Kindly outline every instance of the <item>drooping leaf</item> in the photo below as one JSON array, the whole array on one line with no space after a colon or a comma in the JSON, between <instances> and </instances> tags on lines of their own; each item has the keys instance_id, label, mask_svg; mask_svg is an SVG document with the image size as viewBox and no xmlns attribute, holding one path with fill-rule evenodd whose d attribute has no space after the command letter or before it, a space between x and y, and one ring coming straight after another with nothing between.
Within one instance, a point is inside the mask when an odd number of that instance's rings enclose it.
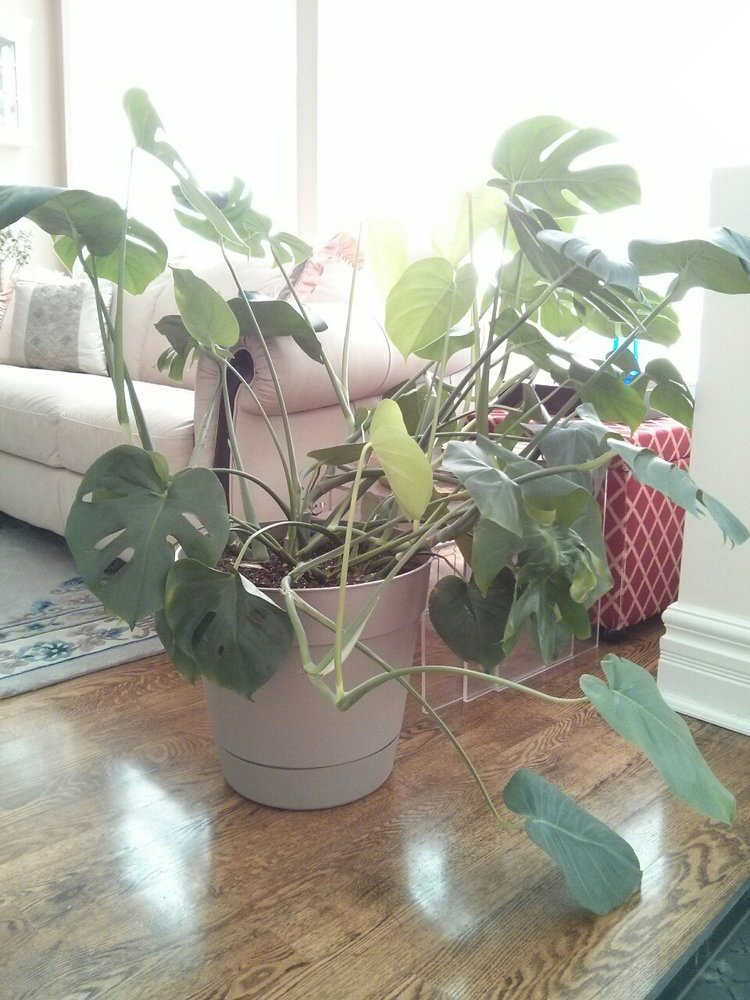
<instances>
[{"instance_id":1,"label":"drooping leaf","mask_svg":"<svg viewBox=\"0 0 750 1000\"><path fill-rule=\"evenodd\" d=\"M168 574L163 622L167 627L176 667L191 680L201 676L248 698L274 675L292 645L293 630L287 615L272 601L236 571L220 572L190 558L175 562Z\"/></svg>"},{"instance_id":2,"label":"drooping leaf","mask_svg":"<svg viewBox=\"0 0 750 1000\"><path fill-rule=\"evenodd\" d=\"M166 245L155 232L134 218L128 217L125 251L125 265L123 275L123 288L132 295L142 294L155 278L162 274L167 264L168 250ZM107 257L97 256L93 261L98 277L118 283L120 275L120 245Z\"/></svg>"},{"instance_id":3,"label":"drooping leaf","mask_svg":"<svg viewBox=\"0 0 750 1000\"><path fill-rule=\"evenodd\" d=\"M496 575L484 595L473 580L467 581L455 576L447 576L440 579L430 594L428 607L431 621L437 633L451 650L464 660L479 663L485 671L490 670L504 658L503 639L505 624L512 604L515 587L515 579L511 570L505 567Z\"/></svg>"},{"instance_id":4,"label":"drooping leaf","mask_svg":"<svg viewBox=\"0 0 750 1000\"><path fill-rule=\"evenodd\" d=\"M673 297L679 301L690 288L699 287L727 294L747 294L750 290L750 239L725 227L721 227L711 231L708 238L678 241L638 240L630 242L628 250L629 256L641 275L676 274L673 286Z\"/></svg>"},{"instance_id":5,"label":"drooping leaf","mask_svg":"<svg viewBox=\"0 0 750 1000\"><path fill-rule=\"evenodd\" d=\"M588 673L580 678L581 688L602 716L617 733L640 748L659 771L674 794L703 814L725 823L731 823L734 819L736 804L733 796L716 778L698 749L685 721L668 706L662 697L655 680L649 672L631 661L609 654L601 662L608 684Z\"/></svg>"},{"instance_id":6,"label":"drooping leaf","mask_svg":"<svg viewBox=\"0 0 750 1000\"><path fill-rule=\"evenodd\" d=\"M614 137L598 129L577 127L558 117L540 116L522 121L506 131L495 147L492 164L501 177L490 180L488 184L505 190L510 198L520 195L556 216L572 216L582 214L581 202L596 211L603 212L638 203L640 199L640 188L635 170L625 165L605 165L574 170L575 161L584 154L614 141Z\"/></svg>"},{"instance_id":7,"label":"drooping leaf","mask_svg":"<svg viewBox=\"0 0 750 1000\"><path fill-rule=\"evenodd\" d=\"M215 346L228 348L233 346L239 338L239 326L235 316L224 298L204 280L189 270L173 267L172 271L174 279L175 298L182 319L190 335L201 345L207 347Z\"/></svg>"},{"instance_id":8,"label":"drooping leaf","mask_svg":"<svg viewBox=\"0 0 750 1000\"><path fill-rule=\"evenodd\" d=\"M698 487L687 472L666 461L648 449L639 447L611 436L607 442L609 448L617 453L631 469L636 479L640 482L655 488L695 516L710 515L732 546L744 543L750 536L747 528L720 502Z\"/></svg>"},{"instance_id":9,"label":"drooping leaf","mask_svg":"<svg viewBox=\"0 0 750 1000\"><path fill-rule=\"evenodd\" d=\"M185 469L171 477L162 456L131 445L123 445L111 450L94 462L85 475L67 521L65 536L85 583L104 603L132 626L141 617L153 613L163 606L166 577L175 557L175 539L190 557L212 564L223 550L229 535L229 520L223 488L214 473L204 468Z\"/></svg>"},{"instance_id":10,"label":"drooping leaf","mask_svg":"<svg viewBox=\"0 0 750 1000\"><path fill-rule=\"evenodd\" d=\"M604 915L624 903L639 887L642 874L637 856L630 845L614 831L593 816L560 790L533 771L521 769L512 776L503 793L504 802L510 810L527 817L525 827L528 837L550 856L561 868L570 891L579 904L597 914Z\"/></svg>"},{"instance_id":11,"label":"drooping leaf","mask_svg":"<svg viewBox=\"0 0 750 1000\"><path fill-rule=\"evenodd\" d=\"M85 247L95 256L105 257L115 250L121 239L125 216L124 210L112 199L83 190L21 186L2 186L0 190L0 228L27 217L51 236L68 236L78 245Z\"/></svg>"},{"instance_id":12,"label":"drooping leaf","mask_svg":"<svg viewBox=\"0 0 750 1000\"><path fill-rule=\"evenodd\" d=\"M553 248L574 263L590 271L604 283L626 289L633 293L637 293L639 289L639 273L633 264L612 260L603 252L582 239L557 230L542 230L536 235L539 241Z\"/></svg>"},{"instance_id":13,"label":"drooping leaf","mask_svg":"<svg viewBox=\"0 0 750 1000\"><path fill-rule=\"evenodd\" d=\"M450 262L442 258L429 258L412 264L403 274L388 296L386 303L385 325L389 337L404 358L438 340L464 317L471 306L476 290L476 273L469 264L455 272Z\"/></svg>"},{"instance_id":14,"label":"drooping leaf","mask_svg":"<svg viewBox=\"0 0 750 1000\"><path fill-rule=\"evenodd\" d=\"M409 434L397 403L393 399L385 398L378 405L373 414L370 430L370 439L373 450L385 473L392 490L400 507L409 518L416 519L422 516L431 498L433 486L432 470L428 459L417 443Z\"/></svg>"},{"instance_id":15,"label":"drooping leaf","mask_svg":"<svg viewBox=\"0 0 750 1000\"><path fill-rule=\"evenodd\" d=\"M306 307L307 320L289 301L281 299L272 299L254 292L245 291L244 296L247 301L240 297L230 299L227 304L238 321L240 337L257 335L255 323L257 323L264 337L270 338L290 335L310 359L323 364L322 344L316 334L327 330L327 323L313 310Z\"/></svg>"},{"instance_id":16,"label":"drooping leaf","mask_svg":"<svg viewBox=\"0 0 750 1000\"><path fill-rule=\"evenodd\" d=\"M443 460L444 468L454 475L470 494L482 516L492 521L518 536L523 535L525 519L523 499L520 487L502 470L487 457L476 442L464 441L450 441L446 447Z\"/></svg>"}]
</instances>

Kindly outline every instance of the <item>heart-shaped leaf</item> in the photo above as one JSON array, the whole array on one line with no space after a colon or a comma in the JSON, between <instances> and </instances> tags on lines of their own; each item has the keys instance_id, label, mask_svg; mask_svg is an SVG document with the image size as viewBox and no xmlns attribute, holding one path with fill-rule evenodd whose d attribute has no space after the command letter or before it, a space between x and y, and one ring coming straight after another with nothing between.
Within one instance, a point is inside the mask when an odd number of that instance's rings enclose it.
<instances>
[{"instance_id":1,"label":"heart-shaped leaf","mask_svg":"<svg viewBox=\"0 0 750 1000\"><path fill-rule=\"evenodd\" d=\"M389 338L405 358L440 339L465 316L475 297L477 280L476 273L470 265L465 265L456 272L450 262L442 258L429 258L412 264L404 273L389 294L386 303L385 325Z\"/></svg>"},{"instance_id":2,"label":"heart-shaped leaf","mask_svg":"<svg viewBox=\"0 0 750 1000\"><path fill-rule=\"evenodd\" d=\"M582 385L580 389L581 398L592 405L601 420L628 424L633 432L640 426L647 414L647 408L639 392L620 378L608 372L601 372Z\"/></svg>"},{"instance_id":3,"label":"heart-shaped leaf","mask_svg":"<svg viewBox=\"0 0 750 1000\"><path fill-rule=\"evenodd\" d=\"M432 471L429 461L417 443L408 433L400 409L394 400L386 398L379 403L373 414L370 430L370 439L374 452L384 471L398 504L409 518L416 519L422 516L431 498L433 486Z\"/></svg>"},{"instance_id":4,"label":"heart-shaped leaf","mask_svg":"<svg viewBox=\"0 0 750 1000\"><path fill-rule=\"evenodd\" d=\"M443 462L445 469L454 475L470 494L482 516L519 536L523 534L525 518L522 490L509 476L487 457L476 442L462 441L450 441L446 446Z\"/></svg>"},{"instance_id":5,"label":"heart-shaped leaf","mask_svg":"<svg viewBox=\"0 0 750 1000\"><path fill-rule=\"evenodd\" d=\"M164 632L165 646L172 652L176 668L192 681L201 676L248 698L273 675L283 661L292 644L293 630L287 615L270 599L237 572L220 572L191 559L183 559L172 565L167 579L165 608L160 623L160 636Z\"/></svg>"},{"instance_id":6,"label":"heart-shaped leaf","mask_svg":"<svg viewBox=\"0 0 750 1000\"><path fill-rule=\"evenodd\" d=\"M503 637L506 621L512 604L515 587L515 579L510 569L504 568L494 579L488 589L485 597L472 579L468 582L456 576L447 576L438 581L430 594L428 607L431 621L438 634L452 651L465 660L479 663L484 670L490 670L504 658Z\"/></svg>"},{"instance_id":7,"label":"heart-shaped leaf","mask_svg":"<svg viewBox=\"0 0 750 1000\"><path fill-rule=\"evenodd\" d=\"M170 477L164 457L134 446L124 445L111 450L94 462L85 475L67 521L65 536L86 585L110 608L132 626L139 619L163 607L166 576L175 559L175 543L179 543L188 556L213 565L223 550L229 535L229 520L223 488L214 473L204 468L186 469Z\"/></svg>"},{"instance_id":8,"label":"heart-shaped leaf","mask_svg":"<svg viewBox=\"0 0 750 1000\"><path fill-rule=\"evenodd\" d=\"M561 867L569 889L578 903L596 914L604 915L623 903L639 888L642 875L638 858L630 845L615 832L580 806L559 789L534 772L521 768L514 773L503 792L504 804L512 811L527 817L525 828L529 838L543 850Z\"/></svg>"},{"instance_id":9,"label":"heart-shaped leaf","mask_svg":"<svg viewBox=\"0 0 750 1000\"><path fill-rule=\"evenodd\" d=\"M182 319L188 332L201 345L207 347L215 346L228 348L233 346L239 338L239 325L232 311L224 298L203 279L195 275L191 270L174 267L173 270L175 298Z\"/></svg>"},{"instance_id":10,"label":"heart-shaped leaf","mask_svg":"<svg viewBox=\"0 0 750 1000\"><path fill-rule=\"evenodd\" d=\"M698 749L685 721L668 706L659 692L656 681L649 672L631 661L610 654L601 661L608 684L591 675L583 675L580 679L580 687L602 716L617 733L640 748L659 771L674 794L703 814L725 823L732 823L736 807L735 798L716 778Z\"/></svg>"},{"instance_id":11,"label":"heart-shaped leaf","mask_svg":"<svg viewBox=\"0 0 750 1000\"><path fill-rule=\"evenodd\" d=\"M598 129L578 128L561 118L552 116L539 116L520 122L506 131L495 147L492 164L502 178L493 178L488 184L505 190L511 198L520 195L556 216L572 216L581 214L580 201L600 213L638 203L640 199L640 189L636 172L627 165L605 165L575 170L572 165L582 155L614 141L612 136Z\"/></svg>"}]
</instances>

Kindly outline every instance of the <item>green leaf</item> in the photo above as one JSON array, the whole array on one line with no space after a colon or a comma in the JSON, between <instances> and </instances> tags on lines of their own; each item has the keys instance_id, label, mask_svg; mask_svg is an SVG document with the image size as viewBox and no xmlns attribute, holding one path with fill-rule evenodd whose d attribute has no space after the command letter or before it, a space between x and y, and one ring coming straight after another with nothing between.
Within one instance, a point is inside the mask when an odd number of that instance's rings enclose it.
<instances>
[{"instance_id":1,"label":"green leaf","mask_svg":"<svg viewBox=\"0 0 750 1000\"><path fill-rule=\"evenodd\" d=\"M510 477L486 456L476 442L448 441L442 462L445 469L454 475L470 494L482 516L520 537L524 533L525 513L521 489Z\"/></svg>"},{"instance_id":2,"label":"green leaf","mask_svg":"<svg viewBox=\"0 0 750 1000\"><path fill-rule=\"evenodd\" d=\"M699 287L727 294L745 294L750 292L750 239L725 227L711 230L707 239L696 239L670 242L655 240L634 240L629 245L629 256L641 275L672 273L676 275L672 290L673 299L681 299L690 288Z\"/></svg>"},{"instance_id":3,"label":"green leaf","mask_svg":"<svg viewBox=\"0 0 750 1000\"><path fill-rule=\"evenodd\" d=\"M65 536L86 585L110 608L131 625L145 615L153 613L163 606L167 572L175 561L175 540L190 557L212 564L222 552L229 535L229 520L223 488L214 473L204 468L185 469L170 478L164 457L131 445L123 445L111 450L94 462L85 474L67 521Z\"/></svg>"},{"instance_id":4,"label":"green leaf","mask_svg":"<svg viewBox=\"0 0 750 1000\"><path fill-rule=\"evenodd\" d=\"M469 264L455 272L450 262L442 258L428 258L411 265L403 274L388 296L386 303L385 326L390 339L405 358L438 340L465 316L473 301L476 290L476 273Z\"/></svg>"},{"instance_id":5,"label":"green leaf","mask_svg":"<svg viewBox=\"0 0 750 1000\"><path fill-rule=\"evenodd\" d=\"M228 304L207 282L189 270L174 267L173 270L175 298L182 319L188 332L202 347L232 347L239 338L239 324Z\"/></svg>"},{"instance_id":6,"label":"green leaf","mask_svg":"<svg viewBox=\"0 0 750 1000\"><path fill-rule=\"evenodd\" d=\"M611 436L607 441L608 447L621 457L631 469L636 479L640 482L653 487L695 516L710 515L732 546L744 543L750 535L747 528L719 501L698 488L687 472L664 460L648 449L639 447Z\"/></svg>"},{"instance_id":7,"label":"green leaf","mask_svg":"<svg viewBox=\"0 0 750 1000\"><path fill-rule=\"evenodd\" d=\"M633 264L612 260L601 251L582 239L557 230L542 230L537 235L537 239L544 244L551 247L577 265L589 271L607 285L614 285L637 294L639 288L639 273Z\"/></svg>"},{"instance_id":8,"label":"green leaf","mask_svg":"<svg viewBox=\"0 0 750 1000\"><path fill-rule=\"evenodd\" d=\"M168 647L172 650L176 667L192 681L199 675L248 698L273 676L291 648L293 630L287 615L269 598L235 571L220 572L191 559L175 562L169 572L166 587L166 599L160 636L167 626Z\"/></svg>"},{"instance_id":9,"label":"green leaf","mask_svg":"<svg viewBox=\"0 0 750 1000\"><path fill-rule=\"evenodd\" d=\"M584 384L580 388L581 398L593 406L601 420L627 424L633 432L640 426L647 414L647 408L638 392L620 378L608 372L602 372Z\"/></svg>"},{"instance_id":10,"label":"green leaf","mask_svg":"<svg viewBox=\"0 0 750 1000\"><path fill-rule=\"evenodd\" d=\"M505 625L513 600L516 581L511 570L505 567L492 581L485 595L479 589L473 579L468 582L457 576L447 576L440 579L430 594L428 606L431 621L437 633L450 649L464 660L478 662L485 671L489 671L504 658L503 639Z\"/></svg>"},{"instance_id":11,"label":"green leaf","mask_svg":"<svg viewBox=\"0 0 750 1000\"><path fill-rule=\"evenodd\" d=\"M155 232L130 216L127 226L123 288L132 295L142 294L151 282L163 272L167 264L168 250L165 244ZM120 277L120 245L106 257L98 256L94 258L96 272L99 278L108 279L117 285ZM87 270L91 269L87 261Z\"/></svg>"},{"instance_id":12,"label":"green leaf","mask_svg":"<svg viewBox=\"0 0 750 1000\"><path fill-rule=\"evenodd\" d=\"M628 843L612 830L539 775L527 769L519 769L504 788L503 800L510 810L527 817L525 828L529 838L550 856L561 867L570 891L578 903L597 914L604 915L624 903L639 887L642 875L637 856Z\"/></svg>"},{"instance_id":13,"label":"green leaf","mask_svg":"<svg viewBox=\"0 0 750 1000\"><path fill-rule=\"evenodd\" d=\"M113 199L82 190L41 187L29 187L3 186L0 190L0 228L9 225L25 216L51 236L67 236L73 240L76 246L86 247L93 255L105 257L114 251L119 244L124 226L125 212Z\"/></svg>"},{"instance_id":14,"label":"green leaf","mask_svg":"<svg viewBox=\"0 0 750 1000\"><path fill-rule=\"evenodd\" d=\"M410 519L421 518L431 498L433 486L432 471L429 461L414 439L407 432L400 409L394 400L386 398L379 403L373 414L370 430L370 439L373 450L384 471L399 506Z\"/></svg>"},{"instance_id":15,"label":"green leaf","mask_svg":"<svg viewBox=\"0 0 750 1000\"><path fill-rule=\"evenodd\" d=\"M492 163L501 178L493 178L488 184L503 189L511 198L520 195L556 216L581 215L580 201L599 213L638 203L640 199L640 189L636 173L631 167L623 165L605 165L576 170L571 167L580 156L614 141L612 135L597 129L580 129L560 118L552 116L540 116L520 122L505 132L495 147Z\"/></svg>"},{"instance_id":16,"label":"green leaf","mask_svg":"<svg viewBox=\"0 0 750 1000\"><path fill-rule=\"evenodd\" d=\"M735 815L736 805L734 797L717 779L700 753L685 721L668 706L659 692L656 681L649 672L631 661L609 654L601 663L609 685L591 675L583 675L580 679L581 689L602 716L617 733L640 748L659 771L674 794L701 813L719 821L731 824Z\"/></svg>"},{"instance_id":17,"label":"green leaf","mask_svg":"<svg viewBox=\"0 0 750 1000\"><path fill-rule=\"evenodd\" d=\"M688 428L692 427L694 411L694 400L690 390L680 373L668 359L662 358L650 361L646 366L643 373L635 382L642 381L646 386L655 382L649 393L649 401L651 406L681 423Z\"/></svg>"},{"instance_id":18,"label":"green leaf","mask_svg":"<svg viewBox=\"0 0 750 1000\"><path fill-rule=\"evenodd\" d=\"M481 518L472 533L472 545L470 562L472 570L472 578L482 593L486 596L489 588L500 572L520 550L521 542L519 536L485 518Z\"/></svg>"},{"instance_id":19,"label":"green leaf","mask_svg":"<svg viewBox=\"0 0 750 1000\"><path fill-rule=\"evenodd\" d=\"M327 329L327 323L312 310L306 307L307 320L289 301L269 298L246 290L243 294L248 301L252 314L264 337L291 336L310 359L323 364L323 352L321 343L316 334ZM249 313L248 306L242 297L228 300L228 305L238 321L240 337L256 336L256 328Z\"/></svg>"},{"instance_id":20,"label":"green leaf","mask_svg":"<svg viewBox=\"0 0 750 1000\"><path fill-rule=\"evenodd\" d=\"M323 464L335 466L344 466L357 463L365 446L362 442L352 444L344 444L327 448L319 449L314 450L308 453L309 457Z\"/></svg>"},{"instance_id":21,"label":"green leaf","mask_svg":"<svg viewBox=\"0 0 750 1000\"><path fill-rule=\"evenodd\" d=\"M538 512L548 512L553 515L546 523L557 522L562 525L570 525L585 509L590 499L589 492L584 488L563 475L553 474L550 469L550 474L519 484L526 509L533 508ZM490 462L500 464L506 473L515 481L524 476L537 475L543 471L537 463L523 458L495 442L481 437L477 442L477 447L487 458Z\"/></svg>"}]
</instances>

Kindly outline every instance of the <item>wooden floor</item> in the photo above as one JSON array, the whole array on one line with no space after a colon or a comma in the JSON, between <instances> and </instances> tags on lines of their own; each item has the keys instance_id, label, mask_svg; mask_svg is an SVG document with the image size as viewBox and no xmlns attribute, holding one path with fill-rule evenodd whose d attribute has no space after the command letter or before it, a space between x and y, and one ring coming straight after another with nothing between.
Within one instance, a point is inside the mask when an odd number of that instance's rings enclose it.
<instances>
[{"instance_id":1,"label":"wooden floor","mask_svg":"<svg viewBox=\"0 0 750 1000\"><path fill-rule=\"evenodd\" d=\"M159 657L65 683L0 703L0 997L5 1000L72 998L263 998L321 1000L385 1000L389 998L545 998L549 1000L641 1000L750 873L750 739L706 724L690 723L695 737L719 776L739 797L738 821L732 830L700 818L668 795L647 761L612 734L584 707L557 708L509 693L494 694L443 712L480 768L497 799L511 772L523 764L540 770L628 838L636 849L645 872L640 896L606 918L591 917L573 904L555 867L525 837L498 830L457 756L418 709L408 713L394 775L366 800L333 810L297 814L260 807L240 798L222 782L199 688L191 688ZM538 684L553 693L575 693L577 675L593 669L597 656L588 653L571 665L546 673ZM647 623L617 653L654 665L661 626Z\"/></svg>"}]
</instances>

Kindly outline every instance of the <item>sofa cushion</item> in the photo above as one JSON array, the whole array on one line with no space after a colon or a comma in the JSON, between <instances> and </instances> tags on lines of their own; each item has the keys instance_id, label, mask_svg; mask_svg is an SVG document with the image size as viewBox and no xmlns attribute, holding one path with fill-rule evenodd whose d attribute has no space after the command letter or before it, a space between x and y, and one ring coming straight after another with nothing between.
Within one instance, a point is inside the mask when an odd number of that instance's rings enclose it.
<instances>
[{"instance_id":1,"label":"sofa cushion","mask_svg":"<svg viewBox=\"0 0 750 1000\"><path fill-rule=\"evenodd\" d=\"M16 282L13 295L14 305L10 335L9 363L18 366L103 375L107 372L105 352L102 343L93 288L87 278L72 279L56 275L53 280L39 281L21 279ZM105 308L111 308L113 287L109 282L102 282L101 287Z\"/></svg>"},{"instance_id":2,"label":"sofa cushion","mask_svg":"<svg viewBox=\"0 0 750 1000\"><path fill-rule=\"evenodd\" d=\"M83 474L94 460L106 451L125 442L117 421L114 392L109 379L87 374L28 369L0 364L0 451L26 458L49 466L65 468ZM193 447L193 391L178 387L136 382L136 387L155 449L165 456L172 471L187 466Z\"/></svg>"}]
</instances>

